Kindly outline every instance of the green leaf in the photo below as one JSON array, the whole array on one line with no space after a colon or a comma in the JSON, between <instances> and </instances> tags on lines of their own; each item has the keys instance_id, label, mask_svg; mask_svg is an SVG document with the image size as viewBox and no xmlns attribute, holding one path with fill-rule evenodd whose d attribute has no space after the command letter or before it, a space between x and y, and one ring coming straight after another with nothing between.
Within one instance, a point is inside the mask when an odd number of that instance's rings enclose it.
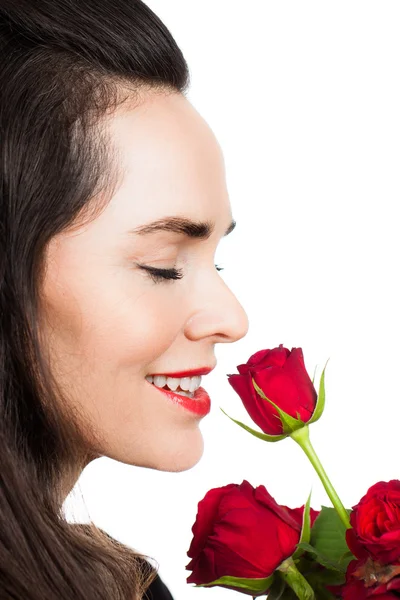
<instances>
[{"instance_id":1,"label":"green leaf","mask_svg":"<svg viewBox=\"0 0 400 600\"><path fill-rule=\"evenodd\" d=\"M349 552L345 536L346 529L335 509L331 507L327 507L323 506L320 513L315 521L311 531L310 544L317 550L319 554L347 569L348 564L354 557ZM352 509L346 509L349 515Z\"/></svg>"},{"instance_id":2,"label":"green leaf","mask_svg":"<svg viewBox=\"0 0 400 600\"><path fill-rule=\"evenodd\" d=\"M285 434L289 434L304 426L306 424L300 420L293 417L285 412L281 409L275 403L265 396L263 392L252 377L252 382L254 387L259 395L265 400L269 402L277 411L281 420L282 427Z\"/></svg>"},{"instance_id":3,"label":"green leaf","mask_svg":"<svg viewBox=\"0 0 400 600\"><path fill-rule=\"evenodd\" d=\"M349 559L349 562L354 559L355 559L355 557L351 551L349 549L348 551L344 553L341 557L341 561L347 561L345 560Z\"/></svg>"},{"instance_id":4,"label":"green leaf","mask_svg":"<svg viewBox=\"0 0 400 600\"><path fill-rule=\"evenodd\" d=\"M303 551L302 548L299 548L299 545L303 543L308 543L310 540L311 524L310 513L311 491L304 507L302 526L301 534L299 543L295 552L293 555L293 559L294 559L301 555Z\"/></svg>"},{"instance_id":5,"label":"green leaf","mask_svg":"<svg viewBox=\"0 0 400 600\"><path fill-rule=\"evenodd\" d=\"M312 416L309 422L310 424L318 420L321 416L323 412L325 405L325 372L328 360L324 368L320 379L319 390L317 398L317 402Z\"/></svg>"},{"instance_id":6,"label":"green leaf","mask_svg":"<svg viewBox=\"0 0 400 600\"><path fill-rule=\"evenodd\" d=\"M194 587L205 587L221 585L222 586L228 586L238 588L238 590L242 589L259 595L267 593L268 590L271 586L274 580L274 574L266 578L241 578L230 576L224 576L212 582L202 584L198 584Z\"/></svg>"},{"instance_id":7,"label":"green leaf","mask_svg":"<svg viewBox=\"0 0 400 600\"><path fill-rule=\"evenodd\" d=\"M334 570L330 570L326 568L321 568L321 565L312 558L310 554L304 553L301 558L295 561L297 569L303 574L314 591L315 595L318 600L332 600L337 597L327 590L325 586L332 585L342 585L345 581L345 573Z\"/></svg>"},{"instance_id":8,"label":"green leaf","mask_svg":"<svg viewBox=\"0 0 400 600\"><path fill-rule=\"evenodd\" d=\"M316 590L319 588L328 586L329 585L341 585L345 583L346 577L346 573L341 573L337 571L328 569L322 570L324 571L314 572L306 577L312 587Z\"/></svg>"},{"instance_id":9,"label":"green leaf","mask_svg":"<svg viewBox=\"0 0 400 600\"><path fill-rule=\"evenodd\" d=\"M343 566L339 561L335 561L328 558L315 548L308 543L303 542L298 545L298 549L311 555L315 558L316 562L321 565L330 570L335 571L342 574L346 572L346 567Z\"/></svg>"},{"instance_id":10,"label":"green leaf","mask_svg":"<svg viewBox=\"0 0 400 600\"><path fill-rule=\"evenodd\" d=\"M338 596L329 591L326 587L328 585L336 585L336 583L327 582L324 584L316 580L317 581L313 584L312 580L308 581L313 589L314 589L316 598L319 600L335 600Z\"/></svg>"},{"instance_id":11,"label":"green leaf","mask_svg":"<svg viewBox=\"0 0 400 600\"><path fill-rule=\"evenodd\" d=\"M275 435L264 434L253 429L239 421L232 418L220 407L220 410L234 422L247 431L256 437L265 441L274 442L279 441L287 437L287 434Z\"/></svg>"}]
</instances>

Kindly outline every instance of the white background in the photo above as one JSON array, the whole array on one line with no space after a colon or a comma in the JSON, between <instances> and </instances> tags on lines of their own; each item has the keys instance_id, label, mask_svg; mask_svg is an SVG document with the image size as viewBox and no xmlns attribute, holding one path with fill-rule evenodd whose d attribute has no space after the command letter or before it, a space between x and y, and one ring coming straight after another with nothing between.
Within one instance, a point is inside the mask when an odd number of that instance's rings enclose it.
<instances>
[{"instance_id":1,"label":"white background","mask_svg":"<svg viewBox=\"0 0 400 600\"><path fill-rule=\"evenodd\" d=\"M225 267L221 274L245 308L250 322L249 334L238 343L217 345L218 368L203 381L212 399L211 413L199 424L206 442L203 458L193 469L182 473L166 473L121 464L104 457L88 465L65 505L70 519L93 521L119 540L153 557L160 564L160 573L176 600L230 599L244 596L221 588L201 589L187 584L185 567L198 503L210 488L247 480L254 486L264 484L278 502L295 507L303 504L312 486L314 508L330 503L305 456L291 439L269 445L245 432L222 414L219 407L255 428L225 376L256 351L277 346L302 347L310 375L318 365L317 378L329 358L326 376L327 403L323 418L311 428L312 441L345 506L351 507L375 481L400 478L398 427L400 417L399 364L399 263L400 121L400 4L396 1L214 0L148 0L147 4L161 17L176 39L189 63L192 81L188 97L215 132L225 156L228 187L237 228L219 247L215 262Z\"/></svg>"}]
</instances>

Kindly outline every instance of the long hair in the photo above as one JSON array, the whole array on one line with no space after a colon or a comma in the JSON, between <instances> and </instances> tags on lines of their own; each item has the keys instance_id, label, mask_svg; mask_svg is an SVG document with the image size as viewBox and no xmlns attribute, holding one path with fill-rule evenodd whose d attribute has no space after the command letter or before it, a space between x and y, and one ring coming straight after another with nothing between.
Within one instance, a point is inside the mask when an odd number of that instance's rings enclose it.
<instances>
[{"instance_id":1,"label":"long hair","mask_svg":"<svg viewBox=\"0 0 400 600\"><path fill-rule=\"evenodd\" d=\"M63 395L50 371L39 327L41 287L45 273L47 245L53 236L95 218L105 207L119 185L118 153L113 148L104 125L106 117L127 100L140 103L141 92L186 93L190 79L188 66L171 33L149 7L139 0L0 0L0 480L0 598L19 600L133 600L141 598L157 573L143 554L116 541L95 525L68 523L62 510L64 481L76 471L83 446L78 422L82 424L82 415L63 411Z\"/></svg>"}]
</instances>

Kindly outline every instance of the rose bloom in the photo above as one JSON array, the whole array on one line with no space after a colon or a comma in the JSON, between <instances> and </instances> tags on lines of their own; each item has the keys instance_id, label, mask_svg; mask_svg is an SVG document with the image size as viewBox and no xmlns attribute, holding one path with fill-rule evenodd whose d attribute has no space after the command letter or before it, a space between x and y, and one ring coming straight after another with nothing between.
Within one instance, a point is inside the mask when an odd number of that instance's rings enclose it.
<instances>
[{"instance_id":1,"label":"rose bloom","mask_svg":"<svg viewBox=\"0 0 400 600\"><path fill-rule=\"evenodd\" d=\"M351 552L358 558L349 564L346 575L346 582L341 593L344 600L362 600L369 597L380 600L399 598L400 594L400 481L392 480L388 482L381 481L370 487L365 495L353 509L350 515L350 522L353 528L346 531L346 540Z\"/></svg>"},{"instance_id":2,"label":"rose bloom","mask_svg":"<svg viewBox=\"0 0 400 600\"><path fill-rule=\"evenodd\" d=\"M373 600L394 600L400 598L400 587L399 566L382 566L377 563L373 563L370 558L366 560L354 560L349 563L346 575L346 583L340 591L340 597L344 600L362 600L370 598Z\"/></svg>"},{"instance_id":3,"label":"rose bloom","mask_svg":"<svg viewBox=\"0 0 400 600\"><path fill-rule=\"evenodd\" d=\"M224 576L251 578L265 578L271 575L282 562L293 554L300 539L304 506L294 509L279 505L262 485L254 489L248 481L244 480L241 485L231 484L208 491L203 500L199 502L197 517L192 529L194 536L187 555L192 559L187 566L192 573L187 579L188 583L204 584L214 581ZM310 516L312 525L319 512L311 509Z\"/></svg>"},{"instance_id":4,"label":"rose bloom","mask_svg":"<svg viewBox=\"0 0 400 600\"><path fill-rule=\"evenodd\" d=\"M388 482L379 482L369 488L366 494L353 509L350 515L350 522L353 528L346 531L346 541L353 554L358 558L362 559L370 557L375 561L385 564L392 564L400 560L400 480L392 480Z\"/></svg>"},{"instance_id":5,"label":"rose bloom","mask_svg":"<svg viewBox=\"0 0 400 600\"><path fill-rule=\"evenodd\" d=\"M247 363L236 366L240 374L227 375L229 383L238 394L251 418L265 433L272 435L283 434L283 429L278 413L274 407L257 393L252 382L252 377L268 399L275 403L281 409L292 417L301 419L305 424L311 419L316 405L317 393L305 367L302 348L294 348L290 351L282 345L271 350L261 350L251 356Z\"/></svg>"}]
</instances>

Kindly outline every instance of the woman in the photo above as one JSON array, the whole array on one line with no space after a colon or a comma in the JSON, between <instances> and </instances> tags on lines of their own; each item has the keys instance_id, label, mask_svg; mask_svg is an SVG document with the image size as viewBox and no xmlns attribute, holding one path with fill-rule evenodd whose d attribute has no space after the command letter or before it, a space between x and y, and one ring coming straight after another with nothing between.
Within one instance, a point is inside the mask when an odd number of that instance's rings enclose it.
<instances>
[{"instance_id":1,"label":"woman","mask_svg":"<svg viewBox=\"0 0 400 600\"><path fill-rule=\"evenodd\" d=\"M245 312L218 273L213 259L218 243L234 226L225 182L223 157L212 132L184 95L190 82L187 63L168 30L143 2L132 0L0 0L0 116L1 138L0 253L0 456L0 598L31 600L172 598L145 555L118 542L92 524L70 524L62 516L62 505L86 464L105 455L123 463L167 471L183 471L197 464L204 448L199 423L209 409L208 398L193 370L215 368L214 344L234 341L244 337L249 326Z\"/></svg>"}]
</instances>

